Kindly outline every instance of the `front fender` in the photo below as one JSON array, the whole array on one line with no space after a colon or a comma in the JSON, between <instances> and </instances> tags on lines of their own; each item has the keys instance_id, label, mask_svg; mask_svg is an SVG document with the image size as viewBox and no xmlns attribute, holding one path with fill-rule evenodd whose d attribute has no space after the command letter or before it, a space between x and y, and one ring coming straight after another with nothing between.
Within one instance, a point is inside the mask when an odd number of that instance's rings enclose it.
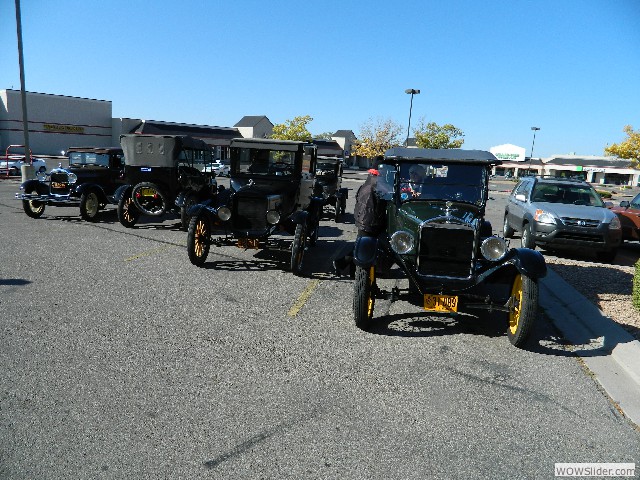
<instances>
[{"instance_id":1,"label":"front fender","mask_svg":"<svg viewBox=\"0 0 640 480\"><path fill-rule=\"evenodd\" d=\"M361 236L356 239L354 250L354 263L361 267L367 268L374 264L375 264L377 255L377 245L378 241L376 237L365 236Z\"/></svg>"},{"instance_id":2,"label":"front fender","mask_svg":"<svg viewBox=\"0 0 640 480\"><path fill-rule=\"evenodd\" d=\"M193 205L187 209L187 214L191 217L195 216L203 212L208 215L210 220L217 218L217 208L212 206L213 200L209 199L205 201L200 203L198 203Z\"/></svg>"},{"instance_id":3,"label":"front fender","mask_svg":"<svg viewBox=\"0 0 640 480\"><path fill-rule=\"evenodd\" d=\"M47 185L36 179L32 179L26 181L21 184L20 189L24 192L31 192L35 190L39 195L46 195L49 193Z\"/></svg>"},{"instance_id":4,"label":"front fender","mask_svg":"<svg viewBox=\"0 0 640 480\"><path fill-rule=\"evenodd\" d=\"M308 211L300 210L295 212L290 216L288 220L289 220L294 224L306 223L309 215Z\"/></svg>"},{"instance_id":5,"label":"front fender","mask_svg":"<svg viewBox=\"0 0 640 480\"><path fill-rule=\"evenodd\" d=\"M535 279L543 278L546 274L547 270L546 263L542 254L535 250L524 248L514 248L509 253L510 257L509 261L517 268L520 273Z\"/></svg>"}]
</instances>

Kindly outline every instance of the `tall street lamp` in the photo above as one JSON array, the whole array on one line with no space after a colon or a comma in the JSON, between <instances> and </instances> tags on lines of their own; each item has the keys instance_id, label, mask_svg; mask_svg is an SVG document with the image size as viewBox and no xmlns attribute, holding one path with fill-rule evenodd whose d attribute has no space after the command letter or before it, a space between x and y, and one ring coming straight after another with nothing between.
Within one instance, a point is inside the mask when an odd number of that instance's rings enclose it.
<instances>
[{"instance_id":1,"label":"tall street lamp","mask_svg":"<svg viewBox=\"0 0 640 480\"><path fill-rule=\"evenodd\" d=\"M538 127L531 127L531 129L533 132L533 139L530 157L529 167L529 171L531 171L531 164L533 156L534 147L535 143L535 139L536 131L538 131L541 129Z\"/></svg>"},{"instance_id":2,"label":"tall street lamp","mask_svg":"<svg viewBox=\"0 0 640 480\"><path fill-rule=\"evenodd\" d=\"M411 96L410 108L409 115L408 127L407 131L407 135L405 143L405 147L408 146L408 141L410 129L411 117L412 108L413 96L416 94L420 94L420 90L418 89L406 89L405 92L406 94L410 94Z\"/></svg>"}]
</instances>

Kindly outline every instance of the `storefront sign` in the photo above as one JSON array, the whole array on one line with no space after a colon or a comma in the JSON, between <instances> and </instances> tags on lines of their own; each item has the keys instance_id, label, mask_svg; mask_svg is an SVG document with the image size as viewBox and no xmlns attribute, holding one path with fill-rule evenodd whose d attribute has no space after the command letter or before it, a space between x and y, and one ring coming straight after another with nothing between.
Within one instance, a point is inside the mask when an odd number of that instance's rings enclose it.
<instances>
[{"instance_id":1,"label":"storefront sign","mask_svg":"<svg viewBox=\"0 0 640 480\"><path fill-rule=\"evenodd\" d=\"M46 122L43 126L44 130L49 131L59 132L84 133L84 127L80 126L71 125L53 124L47 124Z\"/></svg>"}]
</instances>

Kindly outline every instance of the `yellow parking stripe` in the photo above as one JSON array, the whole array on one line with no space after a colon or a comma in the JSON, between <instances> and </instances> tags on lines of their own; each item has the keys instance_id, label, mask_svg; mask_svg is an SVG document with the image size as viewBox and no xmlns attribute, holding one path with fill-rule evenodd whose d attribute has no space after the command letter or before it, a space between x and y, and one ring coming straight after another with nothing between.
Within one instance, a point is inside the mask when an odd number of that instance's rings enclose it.
<instances>
[{"instance_id":1,"label":"yellow parking stripe","mask_svg":"<svg viewBox=\"0 0 640 480\"><path fill-rule=\"evenodd\" d=\"M288 315L292 317L297 315L302 308L310 297L315 289L319 285L320 281L316 279L309 282L309 283L305 289L300 295L297 300L294 304L289 310Z\"/></svg>"},{"instance_id":2,"label":"yellow parking stripe","mask_svg":"<svg viewBox=\"0 0 640 480\"><path fill-rule=\"evenodd\" d=\"M127 262L154 255L173 248L182 247L177 245L164 245L164 246L149 250L133 256L127 258L123 261Z\"/></svg>"}]
</instances>

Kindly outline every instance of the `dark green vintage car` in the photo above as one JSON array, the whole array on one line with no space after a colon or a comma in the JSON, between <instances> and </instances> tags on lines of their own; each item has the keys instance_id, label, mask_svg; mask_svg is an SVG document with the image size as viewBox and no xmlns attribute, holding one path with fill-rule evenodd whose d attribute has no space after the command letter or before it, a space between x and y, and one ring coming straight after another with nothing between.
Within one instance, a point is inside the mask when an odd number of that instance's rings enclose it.
<instances>
[{"instance_id":1,"label":"dark green vintage car","mask_svg":"<svg viewBox=\"0 0 640 480\"><path fill-rule=\"evenodd\" d=\"M375 188L376 208L383 218L381 234L359 233L354 250L355 273L354 304L355 324L365 330L372 326L376 298L419 298L420 305L427 311L453 315L461 309L483 309L508 314L507 338L515 345L521 345L530 334L538 310L538 279L546 274L545 260L539 252L524 248L509 248L505 240L492 234L492 226L484 218L488 192L488 184L491 167L500 163L491 153L479 150L394 148L387 151L378 168L379 174ZM379 272L396 263L409 281L409 287L405 292L397 289L390 293L382 292L375 283Z\"/></svg>"}]
</instances>

